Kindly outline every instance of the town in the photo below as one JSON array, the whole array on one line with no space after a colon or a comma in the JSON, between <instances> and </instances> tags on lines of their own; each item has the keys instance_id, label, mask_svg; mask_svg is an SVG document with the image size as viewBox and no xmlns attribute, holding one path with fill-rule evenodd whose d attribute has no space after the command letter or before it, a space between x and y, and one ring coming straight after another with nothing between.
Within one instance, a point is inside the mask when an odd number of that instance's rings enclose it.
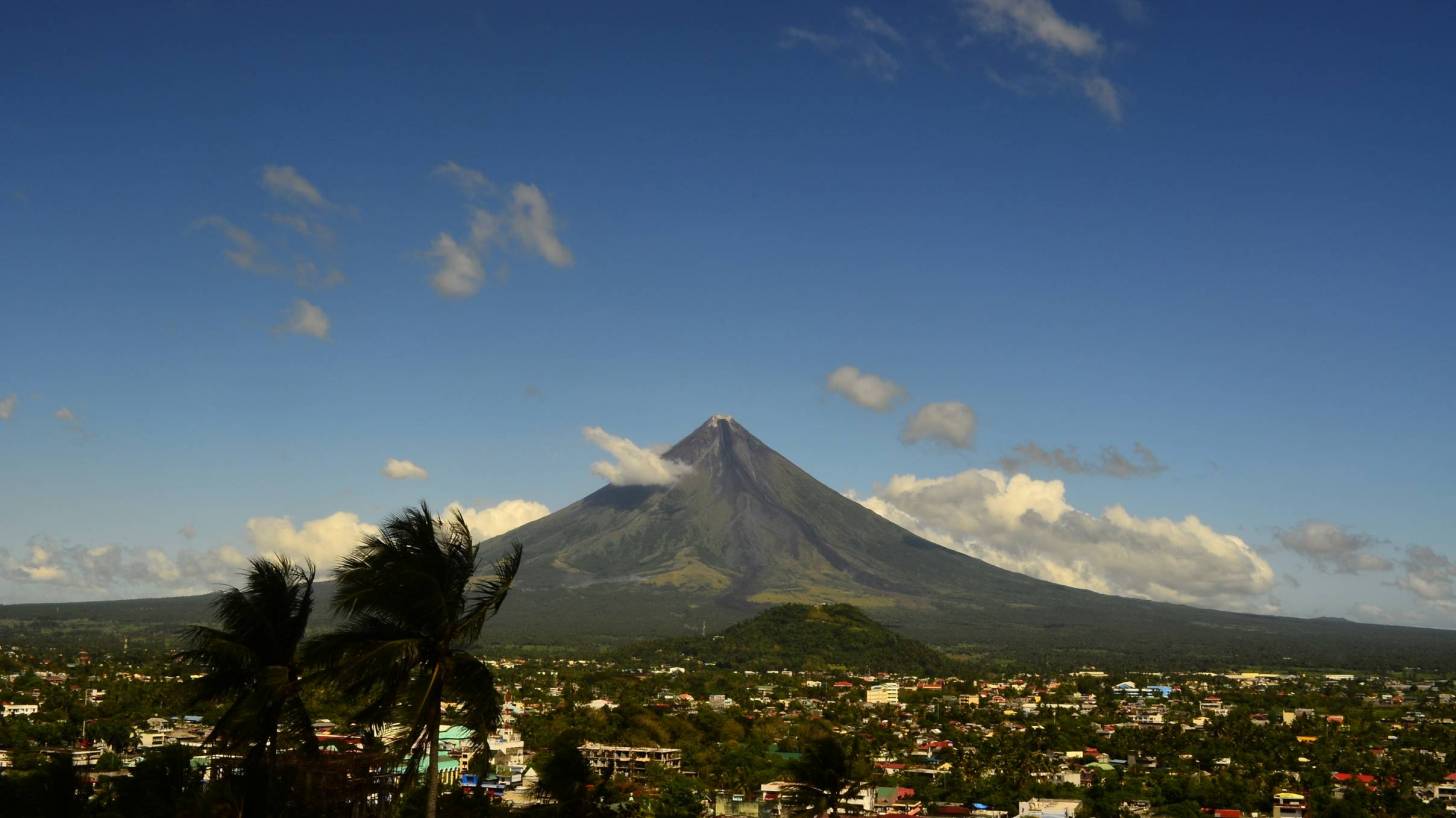
<instances>
[{"instance_id":1,"label":"town","mask_svg":"<svg viewBox=\"0 0 1456 818\"><path fill-rule=\"evenodd\" d=\"M1354 815L1424 816L1456 813L1456 683L1419 673L1262 672L1236 669L1219 672L1113 673L1084 667L1059 673L992 670L964 676L924 677L894 671L734 669L687 659L676 665L623 655L488 657L502 699L500 727L486 737L448 723L455 703L445 702L438 766L442 814L483 814L488 810L551 810L553 814L639 814L677 818L802 814L806 789L819 795L816 812L857 815L1032 817L1108 816L1266 816L1296 818ZM156 647L97 652L11 645L0 654L0 799L9 804L54 797L58 774L74 785L63 795L75 815L201 814L212 784L231 775L236 759L214 753L206 741L221 706L192 707L187 690L196 674ZM387 803L400 763L378 752L391 727L365 730L348 722L350 708L322 693L308 703L322 765L336 776L316 814L364 814Z\"/></svg>"}]
</instances>

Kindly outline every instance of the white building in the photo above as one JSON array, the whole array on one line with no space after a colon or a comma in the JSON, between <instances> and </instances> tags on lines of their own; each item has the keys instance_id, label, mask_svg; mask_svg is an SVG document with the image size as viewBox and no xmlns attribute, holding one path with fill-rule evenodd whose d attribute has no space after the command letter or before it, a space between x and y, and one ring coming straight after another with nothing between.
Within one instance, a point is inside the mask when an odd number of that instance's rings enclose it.
<instances>
[{"instance_id":1,"label":"white building","mask_svg":"<svg viewBox=\"0 0 1456 818\"><path fill-rule=\"evenodd\" d=\"M0 705L0 714L5 717L20 716L28 716L37 714L39 709L39 704L13 703L7 702Z\"/></svg>"},{"instance_id":2,"label":"white building","mask_svg":"<svg viewBox=\"0 0 1456 818\"><path fill-rule=\"evenodd\" d=\"M1080 800L1060 799L1043 799L1035 798L1029 801L1023 801L1019 803L1018 818L1074 818L1077 814L1081 804Z\"/></svg>"},{"instance_id":3,"label":"white building","mask_svg":"<svg viewBox=\"0 0 1456 818\"><path fill-rule=\"evenodd\" d=\"M866 703L871 704L899 704L899 695L900 687L898 683L892 682L887 682L869 687L866 694Z\"/></svg>"}]
</instances>

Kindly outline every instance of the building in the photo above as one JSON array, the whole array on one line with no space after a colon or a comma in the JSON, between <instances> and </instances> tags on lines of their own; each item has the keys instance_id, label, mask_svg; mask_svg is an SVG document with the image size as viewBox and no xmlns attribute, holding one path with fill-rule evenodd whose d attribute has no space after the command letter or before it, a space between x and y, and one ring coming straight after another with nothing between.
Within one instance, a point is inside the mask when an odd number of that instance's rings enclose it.
<instances>
[{"instance_id":1,"label":"building","mask_svg":"<svg viewBox=\"0 0 1456 818\"><path fill-rule=\"evenodd\" d=\"M14 703L6 702L0 705L0 714L5 717L22 716L28 716L37 714L39 709L39 705L31 703Z\"/></svg>"},{"instance_id":2,"label":"building","mask_svg":"<svg viewBox=\"0 0 1456 818\"><path fill-rule=\"evenodd\" d=\"M591 767L604 778L625 777L640 780L650 766L656 765L671 771L680 771L682 764L682 751L676 748L618 746L587 742L578 748Z\"/></svg>"},{"instance_id":3,"label":"building","mask_svg":"<svg viewBox=\"0 0 1456 818\"><path fill-rule=\"evenodd\" d=\"M1271 818L1305 818L1307 807L1305 796L1299 793L1285 792L1279 792L1274 795Z\"/></svg>"},{"instance_id":4,"label":"building","mask_svg":"<svg viewBox=\"0 0 1456 818\"><path fill-rule=\"evenodd\" d=\"M899 684L894 682L885 683L871 686L866 693L866 703L871 704L899 704Z\"/></svg>"},{"instance_id":5,"label":"building","mask_svg":"<svg viewBox=\"0 0 1456 818\"><path fill-rule=\"evenodd\" d=\"M1029 801L1023 801L1019 803L1018 818L1074 818L1077 814L1081 804L1080 800L1062 799L1049 799L1035 798Z\"/></svg>"}]
</instances>

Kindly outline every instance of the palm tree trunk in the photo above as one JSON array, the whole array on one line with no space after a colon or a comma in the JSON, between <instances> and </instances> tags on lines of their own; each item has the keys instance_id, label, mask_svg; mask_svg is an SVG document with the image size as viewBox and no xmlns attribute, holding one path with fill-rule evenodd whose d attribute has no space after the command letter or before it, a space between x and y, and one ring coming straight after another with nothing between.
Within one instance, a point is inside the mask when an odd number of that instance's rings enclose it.
<instances>
[{"instance_id":1,"label":"palm tree trunk","mask_svg":"<svg viewBox=\"0 0 1456 818\"><path fill-rule=\"evenodd\" d=\"M438 759L439 745L440 705L439 696L436 695L431 705L429 732L429 750L428 775L425 818L436 818L439 789Z\"/></svg>"}]
</instances>

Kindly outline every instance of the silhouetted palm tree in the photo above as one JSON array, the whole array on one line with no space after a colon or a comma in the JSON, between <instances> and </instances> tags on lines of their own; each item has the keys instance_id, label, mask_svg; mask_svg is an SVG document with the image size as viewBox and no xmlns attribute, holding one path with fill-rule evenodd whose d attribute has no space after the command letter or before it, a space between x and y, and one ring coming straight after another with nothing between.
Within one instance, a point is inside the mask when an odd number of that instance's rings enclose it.
<instances>
[{"instance_id":1,"label":"silhouetted palm tree","mask_svg":"<svg viewBox=\"0 0 1456 818\"><path fill-rule=\"evenodd\" d=\"M302 677L299 650L313 605L314 566L310 563L296 564L284 557L252 559L243 587L229 587L212 603L218 626L194 626L184 632L188 647L177 654L177 658L202 668L204 674L195 682L194 701L226 701L230 703L205 741L223 749L244 752L245 793L243 810L245 815L269 815L268 796L280 744L286 743L311 751L317 748L310 718L302 699Z\"/></svg>"},{"instance_id":2,"label":"silhouetted palm tree","mask_svg":"<svg viewBox=\"0 0 1456 818\"><path fill-rule=\"evenodd\" d=\"M801 756L790 763L790 774L794 781L785 794L795 814L803 816L836 816L843 803L854 798L869 777L868 764L862 753L858 736L848 748L834 734L824 733L807 741Z\"/></svg>"},{"instance_id":3,"label":"silhouetted palm tree","mask_svg":"<svg viewBox=\"0 0 1456 818\"><path fill-rule=\"evenodd\" d=\"M368 537L339 564L333 607L346 620L338 630L317 638L309 650L343 694L367 701L356 719L367 724L399 723L403 726L392 742L406 761L402 784L411 784L418 771L422 754L427 756L426 815L434 817L439 787L438 764L441 705L447 695L463 707L462 721L481 741L499 723L500 705L490 668L471 651L487 621L499 611L521 562L522 547L516 542L489 574L477 573L478 549L459 510L444 521L433 516L425 503L384 520L379 533Z\"/></svg>"}]
</instances>

